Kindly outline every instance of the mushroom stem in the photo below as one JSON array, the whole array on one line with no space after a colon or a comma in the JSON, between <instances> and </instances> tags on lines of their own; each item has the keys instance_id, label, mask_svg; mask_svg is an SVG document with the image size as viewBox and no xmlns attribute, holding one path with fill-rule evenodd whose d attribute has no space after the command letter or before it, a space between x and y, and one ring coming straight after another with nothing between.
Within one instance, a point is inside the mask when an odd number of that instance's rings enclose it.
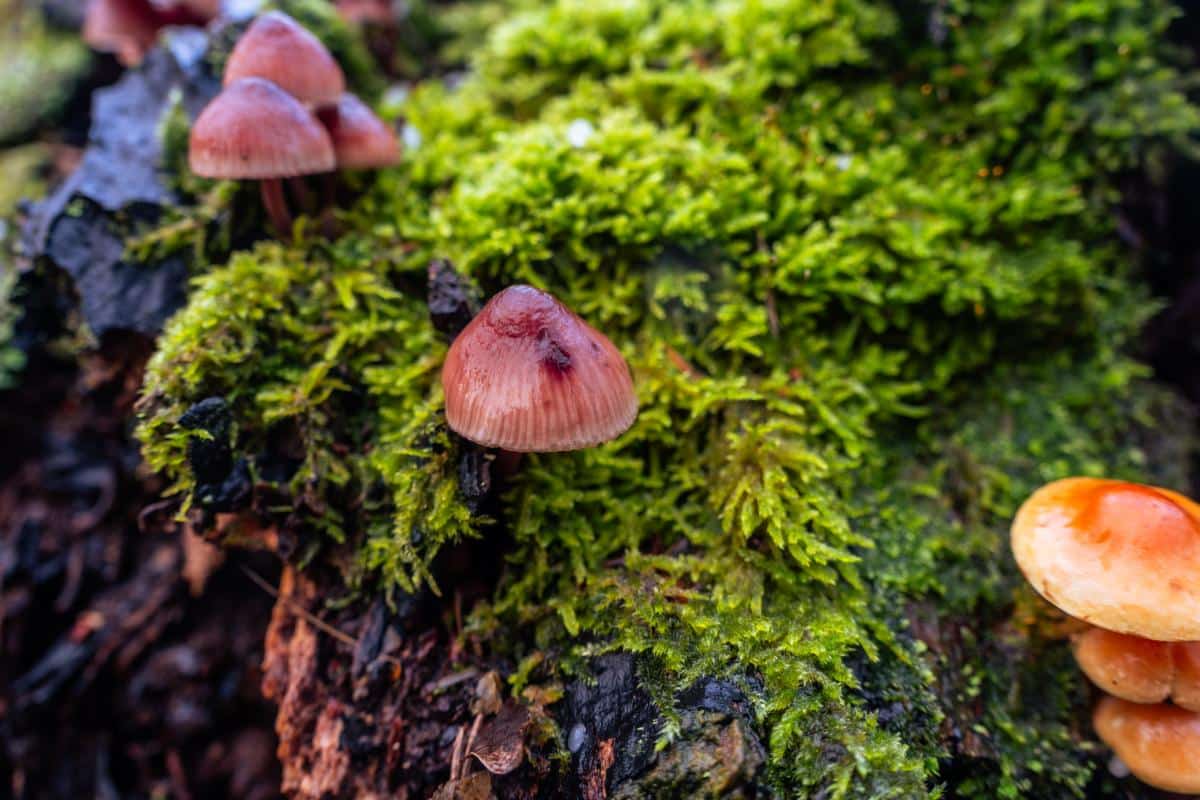
<instances>
[{"instance_id":1,"label":"mushroom stem","mask_svg":"<svg viewBox=\"0 0 1200 800\"><path fill-rule=\"evenodd\" d=\"M306 213L311 213L313 210L313 196L306 185L303 177L298 176L288 179L288 186L293 195L295 200Z\"/></svg>"},{"instance_id":2,"label":"mushroom stem","mask_svg":"<svg viewBox=\"0 0 1200 800\"><path fill-rule=\"evenodd\" d=\"M291 234L292 220L283 191L281 179L273 178L260 181L261 198L265 208L274 226L280 235L285 237Z\"/></svg>"},{"instance_id":3,"label":"mushroom stem","mask_svg":"<svg viewBox=\"0 0 1200 800\"><path fill-rule=\"evenodd\" d=\"M500 449L498 449L493 463L497 479L507 482L518 471L522 461L523 453Z\"/></svg>"},{"instance_id":4,"label":"mushroom stem","mask_svg":"<svg viewBox=\"0 0 1200 800\"><path fill-rule=\"evenodd\" d=\"M337 196L337 172L326 172L321 177L322 199L322 207L328 209L332 207L336 204Z\"/></svg>"}]
</instances>

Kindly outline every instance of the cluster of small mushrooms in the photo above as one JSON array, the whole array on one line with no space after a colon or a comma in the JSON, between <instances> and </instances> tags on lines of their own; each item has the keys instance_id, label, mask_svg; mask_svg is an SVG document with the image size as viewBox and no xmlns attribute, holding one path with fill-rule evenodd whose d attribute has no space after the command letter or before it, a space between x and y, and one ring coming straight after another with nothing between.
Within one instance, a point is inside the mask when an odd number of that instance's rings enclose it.
<instances>
[{"instance_id":1,"label":"cluster of small mushrooms","mask_svg":"<svg viewBox=\"0 0 1200 800\"><path fill-rule=\"evenodd\" d=\"M448 425L464 438L496 451L504 466L514 468L521 453L566 451L594 446L617 437L631 426L637 414L637 400L629 367L613 343L549 294L523 284L500 291L455 339L447 355L442 375ZM347 89L340 65L317 38L286 14L273 10L256 18L237 42L226 62L222 92L203 110L191 128L189 166L200 177L259 181L264 205L276 229L283 235L292 227L282 180L344 168L378 168L396 163L400 150L393 130ZM87 24L92 46L125 54L138 61L163 25L204 22L218 14L221 0L89 0ZM387 5L373 0L338 3L347 19L378 21L386 16Z\"/></svg>"},{"instance_id":2,"label":"cluster of small mushrooms","mask_svg":"<svg viewBox=\"0 0 1200 800\"><path fill-rule=\"evenodd\" d=\"M218 17L222 9L222 0L87 0L84 17L83 36L85 42L100 52L112 53L124 66L137 66L156 41L159 31L167 27L185 25L203 25ZM386 25L394 22L393 11L388 0L335 0L335 6L344 19L352 23Z\"/></svg>"},{"instance_id":3,"label":"cluster of small mushrooms","mask_svg":"<svg viewBox=\"0 0 1200 800\"><path fill-rule=\"evenodd\" d=\"M257 16L236 44L226 62L222 92L201 112L190 132L189 163L193 173L207 178L259 180L264 205L276 229L284 236L291 228L291 218L283 190L283 179L330 172L338 168L357 169L390 166L400 158L396 134L357 97L347 92L343 71L323 43L290 17L278 11Z\"/></svg>"},{"instance_id":4,"label":"cluster of small mushrooms","mask_svg":"<svg viewBox=\"0 0 1200 800\"><path fill-rule=\"evenodd\" d=\"M1033 494L1019 510L1012 527L1012 546L1018 565L1039 595L1088 627L1073 637L1074 656L1082 670L1105 694L1094 711L1093 722L1096 731L1130 772L1147 784L1172 792L1200 794L1200 504L1169 490L1113 480L1072 478L1049 483Z\"/></svg>"}]
</instances>

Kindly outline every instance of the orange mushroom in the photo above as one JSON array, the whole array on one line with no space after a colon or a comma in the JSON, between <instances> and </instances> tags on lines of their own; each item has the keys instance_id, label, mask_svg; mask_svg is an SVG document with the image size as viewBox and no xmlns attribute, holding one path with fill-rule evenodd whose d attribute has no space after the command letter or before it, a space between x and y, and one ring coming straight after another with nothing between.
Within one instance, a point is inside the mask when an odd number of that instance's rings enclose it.
<instances>
[{"instance_id":1,"label":"orange mushroom","mask_svg":"<svg viewBox=\"0 0 1200 800\"><path fill-rule=\"evenodd\" d=\"M629 367L613 343L549 294L529 286L512 286L495 295L454 341L446 357L442 374L448 425L462 436L481 445L515 453L565 451L590 447L615 438L631 426L637 414L637 400Z\"/></svg>"},{"instance_id":2,"label":"orange mushroom","mask_svg":"<svg viewBox=\"0 0 1200 800\"><path fill-rule=\"evenodd\" d=\"M1076 661L1091 681L1108 694L1137 703L1159 703L1170 699L1182 707L1200 712L1200 643L1176 642L1160 642L1092 627L1072 640Z\"/></svg>"},{"instance_id":3,"label":"orange mushroom","mask_svg":"<svg viewBox=\"0 0 1200 800\"><path fill-rule=\"evenodd\" d=\"M1200 507L1187 498L1169 490L1112 480L1071 478L1050 483L1034 493L1020 508L1013 523L1011 543L1016 560L1029 582L1046 599L1073 617L1101 628L1160 641L1200 641Z\"/></svg>"},{"instance_id":4,"label":"orange mushroom","mask_svg":"<svg viewBox=\"0 0 1200 800\"><path fill-rule=\"evenodd\" d=\"M1200 713L1165 704L1140 704L1113 697L1103 697L1094 712L1093 723L1098 734L1137 778L1147 784L1167 791L1185 793L1200 793Z\"/></svg>"}]
</instances>

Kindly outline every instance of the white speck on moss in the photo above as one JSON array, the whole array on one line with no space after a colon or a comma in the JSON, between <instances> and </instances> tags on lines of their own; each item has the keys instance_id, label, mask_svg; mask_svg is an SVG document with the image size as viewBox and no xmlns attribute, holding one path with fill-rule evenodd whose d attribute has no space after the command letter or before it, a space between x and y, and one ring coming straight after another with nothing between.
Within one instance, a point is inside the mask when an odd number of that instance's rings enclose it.
<instances>
[{"instance_id":1,"label":"white speck on moss","mask_svg":"<svg viewBox=\"0 0 1200 800\"><path fill-rule=\"evenodd\" d=\"M422 145L422 137L420 131L414 126L406 122L401 129L401 138L405 148L409 150L416 150Z\"/></svg>"},{"instance_id":2,"label":"white speck on moss","mask_svg":"<svg viewBox=\"0 0 1200 800\"><path fill-rule=\"evenodd\" d=\"M570 145L575 148L583 148L595 134L595 129L590 121L583 119L575 119L568 125L566 133L567 139Z\"/></svg>"}]
</instances>

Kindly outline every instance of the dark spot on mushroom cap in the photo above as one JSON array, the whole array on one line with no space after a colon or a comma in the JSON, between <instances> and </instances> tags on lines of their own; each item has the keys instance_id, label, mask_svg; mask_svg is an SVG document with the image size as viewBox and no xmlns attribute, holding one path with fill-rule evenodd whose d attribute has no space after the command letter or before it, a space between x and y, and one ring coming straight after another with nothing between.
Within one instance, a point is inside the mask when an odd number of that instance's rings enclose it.
<instances>
[{"instance_id":1,"label":"dark spot on mushroom cap","mask_svg":"<svg viewBox=\"0 0 1200 800\"><path fill-rule=\"evenodd\" d=\"M543 365L551 374L562 377L570 370L572 363L571 355L544 330L539 336L538 345L541 360Z\"/></svg>"}]
</instances>

